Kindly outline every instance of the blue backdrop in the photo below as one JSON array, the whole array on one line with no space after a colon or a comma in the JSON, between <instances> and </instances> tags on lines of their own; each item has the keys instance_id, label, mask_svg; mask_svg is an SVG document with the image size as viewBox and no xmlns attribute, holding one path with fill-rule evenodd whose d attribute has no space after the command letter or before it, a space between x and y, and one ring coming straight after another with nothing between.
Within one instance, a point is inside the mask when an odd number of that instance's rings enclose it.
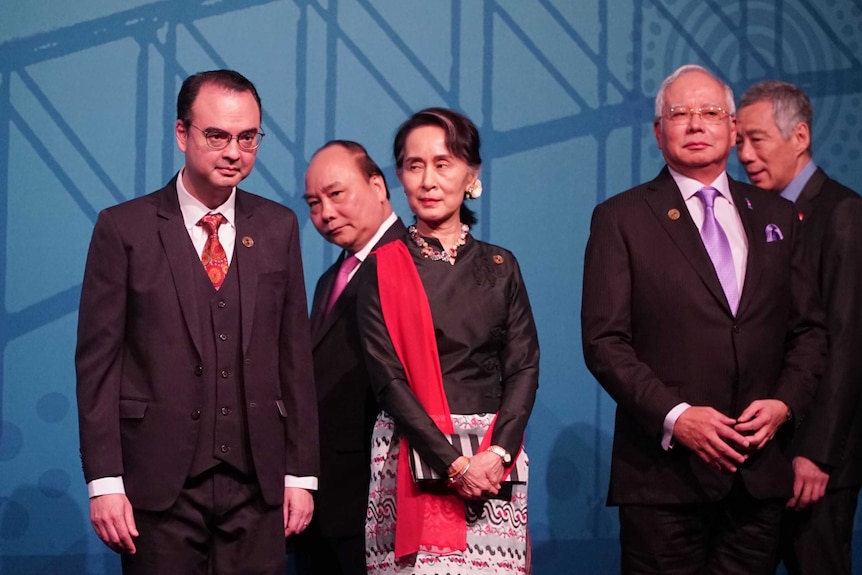
<instances>
[{"instance_id":1,"label":"blue backdrop","mask_svg":"<svg viewBox=\"0 0 862 575\"><path fill-rule=\"evenodd\" d=\"M185 1L101 0L3 2L0 31L0 573L118 574L118 560L93 536L78 455L73 359L79 290L90 233L98 210L161 187L183 163L173 138L176 93L185 75L222 66L238 69L256 83L263 99L265 136L255 171L243 186L292 207L300 217L308 290L337 253L317 236L302 200L303 174L312 151L334 137L362 141L387 172L397 212L409 215L392 167L391 142L396 126L416 109L440 104L465 111L481 128L486 192L478 203L477 237L511 248L520 260L536 314L543 354L539 396L528 431L527 448L531 456L530 520L537 573L602 573L618 569L616 511L604 508L614 405L584 368L579 332L582 256L592 207L601 200L655 175L663 164L651 131L652 101L661 79L682 63L700 63L721 74L739 94L753 82L772 77L797 83L810 93L817 113L813 133L816 161L834 177L859 190L862 185L862 7L859 0L472 0L191 0ZM745 179L734 158L730 174Z\"/></svg>"}]
</instances>

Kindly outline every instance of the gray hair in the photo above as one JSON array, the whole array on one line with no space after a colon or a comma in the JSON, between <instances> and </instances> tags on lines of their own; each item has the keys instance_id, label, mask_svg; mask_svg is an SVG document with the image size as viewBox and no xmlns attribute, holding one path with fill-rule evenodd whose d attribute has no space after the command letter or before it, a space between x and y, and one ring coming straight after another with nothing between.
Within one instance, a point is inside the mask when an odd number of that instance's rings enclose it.
<instances>
[{"instance_id":1,"label":"gray hair","mask_svg":"<svg viewBox=\"0 0 862 575\"><path fill-rule=\"evenodd\" d=\"M701 65L688 64L680 67L665 79L660 86L655 99L655 107L654 111L656 121L662 117L666 103L665 98L666 92L670 85L682 76L689 73L696 72L700 72L705 74L712 78L721 85L725 93L725 107L727 112L731 115L735 115L736 109L732 90L729 85Z\"/></svg>"},{"instance_id":2,"label":"gray hair","mask_svg":"<svg viewBox=\"0 0 862 575\"><path fill-rule=\"evenodd\" d=\"M788 139L799 123L805 123L811 130L813 118L813 107L808 97L803 90L792 84L785 82L769 80L760 82L750 87L742 96L740 102L740 109L760 101L768 101L772 103L774 120L783 138Z\"/></svg>"}]
</instances>

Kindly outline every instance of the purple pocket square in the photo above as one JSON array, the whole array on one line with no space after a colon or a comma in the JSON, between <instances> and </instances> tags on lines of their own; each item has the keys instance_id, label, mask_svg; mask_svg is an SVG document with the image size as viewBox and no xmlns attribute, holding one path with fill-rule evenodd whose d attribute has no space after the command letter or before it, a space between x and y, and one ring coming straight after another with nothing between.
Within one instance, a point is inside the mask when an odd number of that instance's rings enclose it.
<instances>
[{"instance_id":1,"label":"purple pocket square","mask_svg":"<svg viewBox=\"0 0 862 575\"><path fill-rule=\"evenodd\" d=\"M783 240L783 235L779 227L775 224L770 223L766 226L765 230L766 240L767 243Z\"/></svg>"}]
</instances>

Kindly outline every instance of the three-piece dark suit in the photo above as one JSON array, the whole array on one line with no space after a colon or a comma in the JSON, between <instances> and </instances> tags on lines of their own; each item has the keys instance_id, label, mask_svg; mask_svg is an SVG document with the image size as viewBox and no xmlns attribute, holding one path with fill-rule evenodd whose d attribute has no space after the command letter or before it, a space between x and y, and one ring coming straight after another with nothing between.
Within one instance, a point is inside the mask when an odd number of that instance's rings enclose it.
<instances>
[{"instance_id":1,"label":"three-piece dark suit","mask_svg":"<svg viewBox=\"0 0 862 575\"><path fill-rule=\"evenodd\" d=\"M790 572L809 572L850 573L850 548L857 497L862 481L862 320L862 197L830 178L819 168L807 182L795 204L801 220L803 248L818 285L822 304L826 312L830 341L827 365L809 414L796 433L791 448L791 454L804 456L831 471L826 497L809 510L787 513L790 531L782 544L784 557Z\"/></svg>"},{"instance_id":2,"label":"three-piece dark suit","mask_svg":"<svg viewBox=\"0 0 862 575\"><path fill-rule=\"evenodd\" d=\"M326 309L344 253L317 281L311 313L312 344L320 430L321 470L315 504L315 513L310 527L296 540L297 560L300 573L342 574L365 573L364 527L367 508L370 471L370 438L378 407L371 388L357 324L356 301L359 274L353 277L327 314ZM400 219L391 224L374 248L404 237L406 230Z\"/></svg>"},{"instance_id":3,"label":"three-piece dark suit","mask_svg":"<svg viewBox=\"0 0 862 575\"><path fill-rule=\"evenodd\" d=\"M82 289L76 359L81 455L86 481L121 475L134 511L160 512L173 506L189 478L222 464L257 483L265 505L282 506L285 475L316 476L318 472L317 422L313 388L309 330L296 216L289 208L237 189L236 194L236 246L225 283L218 292L212 287L184 224L174 179L164 189L101 211L94 229Z\"/></svg>"},{"instance_id":4,"label":"three-piece dark suit","mask_svg":"<svg viewBox=\"0 0 862 575\"><path fill-rule=\"evenodd\" d=\"M797 249L799 223L792 204L769 193L729 179L729 188L748 240L747 266L736 317L732 314L714 268L676 183L666 167L655 179L605 201L595 208L585 259L582 316L583 345L587 366L617 404L608 504L621 506L689 504L722 500L739 482L754 499L788 499L792 492L791 466L777 439L769 443L732 474L713 469L682 445L666 451L661 446L665 416L680 402L711 407L730 417L737 417L754 399L781 399L799 420L806 412L817 385L826 347L822 319L801 249ZM767 242L767 225L778 225L784 239Z\"/></svg>"}]
</instances>

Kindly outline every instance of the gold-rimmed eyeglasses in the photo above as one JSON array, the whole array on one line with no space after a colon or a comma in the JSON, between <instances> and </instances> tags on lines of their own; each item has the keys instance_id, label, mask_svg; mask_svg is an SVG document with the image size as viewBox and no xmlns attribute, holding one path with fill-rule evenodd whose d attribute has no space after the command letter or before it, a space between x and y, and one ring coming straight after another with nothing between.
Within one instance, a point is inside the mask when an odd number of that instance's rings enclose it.
<instances>
[{"instance_id":1,"label":"gold-rimmed eyeglasses","mask_svg":"<svg viewBox=\"0 0 862 575\"><path fill-rule=\"evenodd\" d=\"M686 106L673 106L665 113L664 117L671 122L679 124L690 122L694 115L699 115L701 120L706 123L717 124L727 117L730 114L720 106L714 105L701 106L703 107L693 108Z\"/></svg>"},{"instance_id":2,"label":"gold-rimmed eyeglasses","mask_svg":"<svg viewBox=\"0 0 862 575\"><path fill-rule=\"evenodd\" d=\"M231 134L223 130L211 128L205 130L193 125L189 123L189 125L201 132L204 136L208 147L215 150L221 150L227 147L233 139L236 139L238 146L245 151L252 151L258 148L261 144L264 133L256 130L249 130L236 135Z\"/></svg>"}]
</instances>

